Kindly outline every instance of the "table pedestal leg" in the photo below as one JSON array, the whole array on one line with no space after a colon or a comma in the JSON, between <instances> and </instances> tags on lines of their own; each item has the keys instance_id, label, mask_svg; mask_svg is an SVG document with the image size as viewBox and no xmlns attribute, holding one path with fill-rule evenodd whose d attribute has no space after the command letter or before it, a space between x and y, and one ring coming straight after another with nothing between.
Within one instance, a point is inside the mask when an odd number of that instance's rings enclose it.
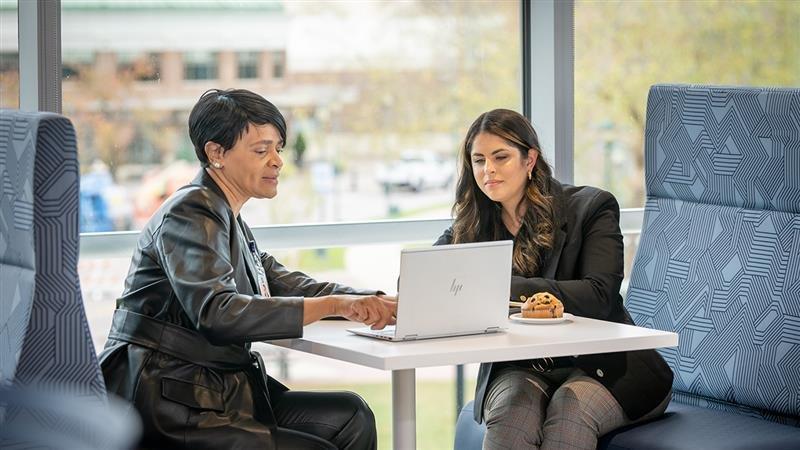
<instances>
[{"instance_id":1,"label":"table pedestal leg","mask_svg":"<svg viewBox=\"0 0 800 450\"><path fill-rule=\"evenodd\" d=\"M394 450L411 450L416 449L416 434L415 419L416 415L415 406L415 369L392 370L392 398L393 446Z\"/></svg>"}]
</instances>

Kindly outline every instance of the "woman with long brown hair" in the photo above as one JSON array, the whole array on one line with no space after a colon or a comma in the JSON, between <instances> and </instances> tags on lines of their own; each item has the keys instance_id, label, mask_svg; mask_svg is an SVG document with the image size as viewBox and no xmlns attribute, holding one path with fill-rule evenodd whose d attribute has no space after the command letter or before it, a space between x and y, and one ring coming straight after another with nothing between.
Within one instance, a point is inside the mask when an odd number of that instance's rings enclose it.
<instances>
[{"instance_id":1,"label":"woman with long brown hair","mask_svg":"<svg viewBox=\"0 0 800 450\"><path fill-rule=\"evenodd\" d=\"M619 207L612 194L596 188L562 184L553 178L551 169L542 156L537 134L527 119L514 111L497 109L478 116L468 131L461 152L453 225L437 240L436 245L510 239L514 241L511 290L511 299L546 291L561 299L565 310L575 315L629 324L633 323L623 304L619 291L623 275L623 241L619 226ZM656 351L640 351L482 364L478 376L474 409L476 422L486 421L484 448L594 449L600 436L620 427L652 418L663 413L671 397L672 372Z\"/></svg>"}]
</instances>

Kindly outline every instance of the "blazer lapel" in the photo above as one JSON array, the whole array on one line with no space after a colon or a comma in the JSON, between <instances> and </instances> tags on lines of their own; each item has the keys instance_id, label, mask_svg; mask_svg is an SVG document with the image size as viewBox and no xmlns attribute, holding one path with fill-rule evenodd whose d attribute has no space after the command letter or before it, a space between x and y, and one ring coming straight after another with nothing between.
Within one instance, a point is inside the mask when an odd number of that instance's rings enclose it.
<instances>
[{"instance_id":1,"label":"blazer lapel","mask_svg":"<svg viewBox=\"0 0 800 450\"><path fill-rule=\"evenodd\" d=\"M548 253L548 257L542 272L542 278L551 279L555 279L560 258L566 239L566 233L562 228L557 228L554 234L554 241L552 249Z\"/></svg>"},{"instance_id":2,"label":"blazer lapel","mask_svg":"<svg viewBox=\"0 0 800 450\"><path fill-rule=\"evenodd\" d=\"M548 279L555 279L561 255L566 242L567 228L563 191L560 183L551 177L551 189L553 198L554 216L556 223L556 228L554 234L553 246L548 253L545 264L541 273L542 277Z\"/></svg>"}]
</instances>

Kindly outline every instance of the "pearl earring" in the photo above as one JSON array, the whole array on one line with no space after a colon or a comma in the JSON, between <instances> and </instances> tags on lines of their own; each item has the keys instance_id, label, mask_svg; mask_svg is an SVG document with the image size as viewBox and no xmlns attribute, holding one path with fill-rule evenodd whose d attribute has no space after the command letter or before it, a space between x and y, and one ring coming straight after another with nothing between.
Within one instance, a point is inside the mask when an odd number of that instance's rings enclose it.
<instances>
[{"instance_id":1,"label":"pearl earring","mask_svg":"<svg viewBox=\"0 0 800 450\"><path fill-rule=\"evenodd\" d=\"M212 164L214 168L219 169L223 168L222 167L222 163L221 165L219 162L215 162Z\"/></svg>"},{"instance_id":2,"label":"pearl earring","mask_svg":"<svg viewBox=\"0 0 800 450\"><path fill-rule=\"evenodd\" d=\"M532 171L529 171L528 173L528 177L529 181L532 180Z\"/></svg>"}]
</instances>

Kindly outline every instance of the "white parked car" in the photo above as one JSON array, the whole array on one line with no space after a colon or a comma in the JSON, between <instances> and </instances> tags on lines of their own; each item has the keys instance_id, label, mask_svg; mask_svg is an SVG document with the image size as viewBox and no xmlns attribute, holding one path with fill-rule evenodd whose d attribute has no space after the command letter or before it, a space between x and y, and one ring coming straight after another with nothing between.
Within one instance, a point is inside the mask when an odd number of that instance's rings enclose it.
<instances>
[{"instance_id":1,"label":"white parked car","mask_svg":"<svg viewBox=\"0 0 800 450\"><path fill-rule=\"evenodd\" d=\"M397 188L406 188L415 192L431 188L446 188L455 177L456 167L455 161L444 159L435 153L415 152L406 152L398 159L379 168L376 178L386 191Z\"/></svg>"}]
</instances>

